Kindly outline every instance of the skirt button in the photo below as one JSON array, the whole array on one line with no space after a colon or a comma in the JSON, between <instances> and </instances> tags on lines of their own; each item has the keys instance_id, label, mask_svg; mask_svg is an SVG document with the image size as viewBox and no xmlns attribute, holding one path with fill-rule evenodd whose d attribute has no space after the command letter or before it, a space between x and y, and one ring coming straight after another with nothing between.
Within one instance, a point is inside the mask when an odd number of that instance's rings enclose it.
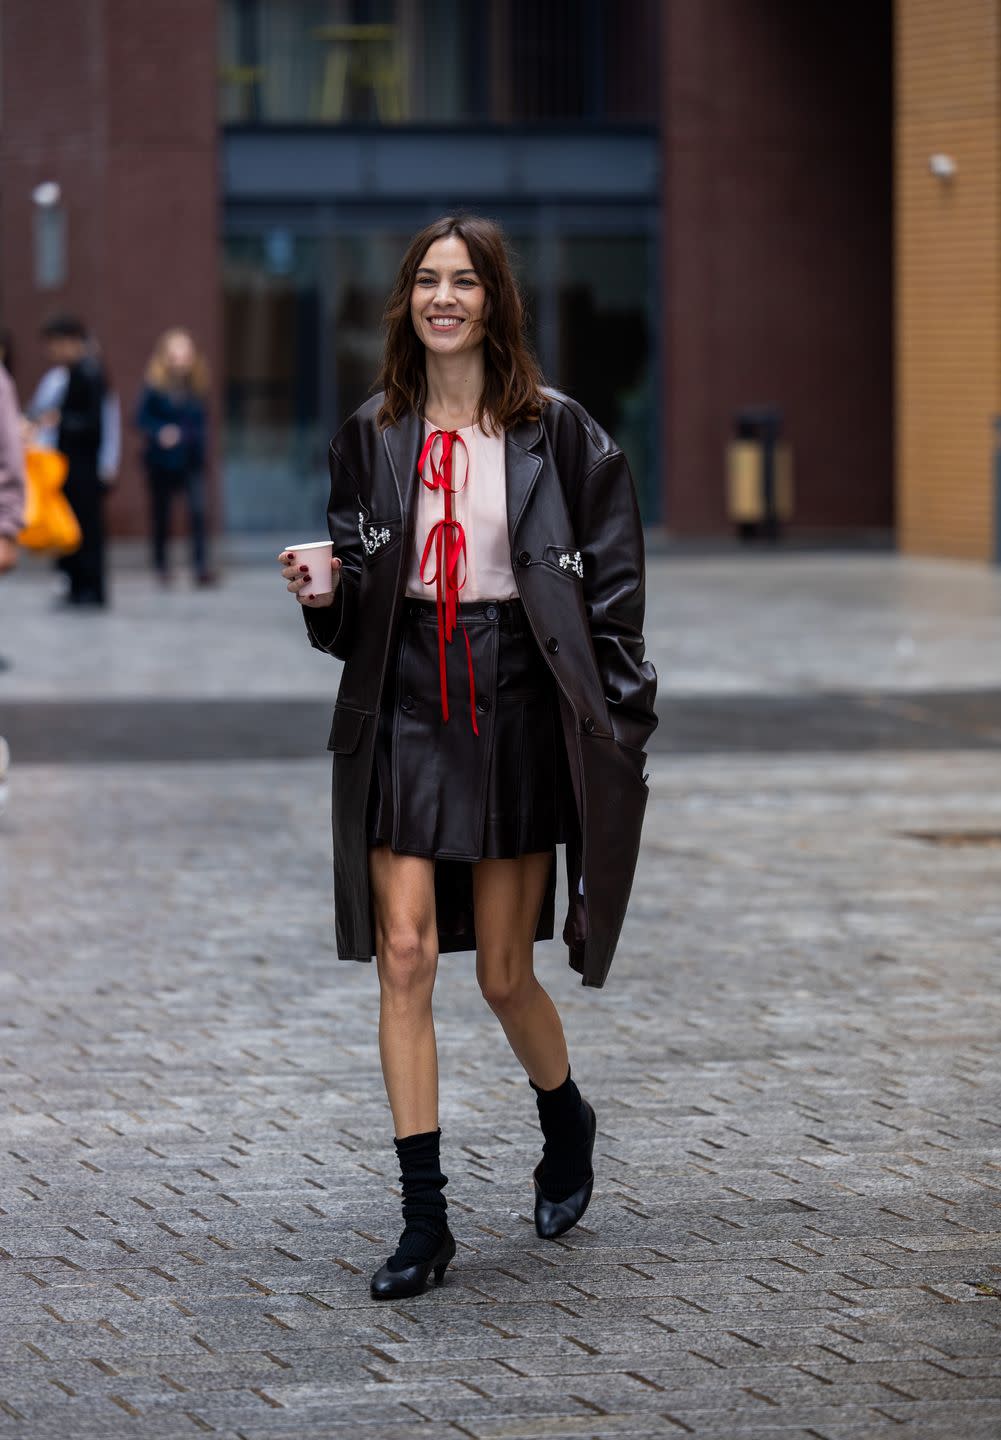
<instances>
[{"instance_id":1,"label":"skirt button","mask_svg":"<svg viewBox=\"0 0 1001 1440\"><path fill-rule=\"evenodd\" d=\"M546 641L546 649L551 654L556 654L559 649L559 644L558 639L554 636L549 636Z\"/></svg>"},{"instance_id":2,"label":"skirt button","mask_svg":"<svg viewBox=\"0 0 1001 1440\"><path fill-rule=\"evenodd\" d=\"M495 605L489 605L485 612L487 620L494 621L498 619L499 611Z\"/></svg>"}]
</instances>

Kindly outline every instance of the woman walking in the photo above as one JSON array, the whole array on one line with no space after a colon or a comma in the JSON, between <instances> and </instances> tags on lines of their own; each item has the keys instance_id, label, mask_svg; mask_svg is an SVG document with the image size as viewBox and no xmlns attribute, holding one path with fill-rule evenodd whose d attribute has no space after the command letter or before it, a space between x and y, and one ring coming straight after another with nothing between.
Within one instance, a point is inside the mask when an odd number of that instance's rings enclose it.
<instances>
[{"instance_id":1,"label":"woman walking","mask_svg":"<svg viewBox=\"0 0 1001 1440\"><path fill-rule=\"evenodd\" d=\"M151 499L153 564L162 585L171 583L167 552L173 496L183 492L187 505L194 576L198 584L211 584L214 578L207 565L204 475L208 381L207 367L188 331L176 327L160 335L148 364L145 383L136 409L135 424L146 437L144 457Z\"/></svg>"},{"instance_id":2,"label":"woman walking","mask_svg":"<svg viewBox=\"0 0 1001 1440\"><path fill-rule=\"evenodd\" d=\"M642 534L632 482L622 453L578 404L545 386L523 338L522 308L499 228L480 217L445 217L420 232L409 245L388 303L381 391L349 418L329 447L333 593L316 594L308 565L291 550L279 555L283 576L301 604L311 643L345 662L331 729L336 939L340 958L377 962L380 991L380 1052L401 1171L404 1228L397 1249L370 1281L375 1298L398 1298L422 1291L431 1272L439 1283L455 1252L443 1190L432 996L439 953L475 949L477 979L534 1091L544 1144L534 1175L536 1230L551 1239L577 1224L592 1197L595 1112L574 1083L559 1013L533 971L533 942L554 935L555 845L565 843L570 904L563 931L571 965L591 987L604 984L628 901L647 794L643 767L657 679L643 652L644 570Z\"/></svg>"}]
</instances>

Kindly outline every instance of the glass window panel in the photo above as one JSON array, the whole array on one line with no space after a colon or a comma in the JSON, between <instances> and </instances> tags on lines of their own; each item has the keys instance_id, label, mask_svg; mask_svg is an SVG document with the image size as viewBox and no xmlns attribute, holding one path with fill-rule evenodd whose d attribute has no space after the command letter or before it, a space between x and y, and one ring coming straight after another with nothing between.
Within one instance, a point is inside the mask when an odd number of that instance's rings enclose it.
<instances>
[{"instance_id":1,"label":"glass window panel","mask_svg":"<svg viewBox=\"0 0 1001 1440\"><path fill-rule=\"evenodd\" d=\"M381 231L374 234L340 235L334 241L335 279L329 339L335 359L334 376L335 393L327 397L339 421L349 415L368 399L381 364L383 345L382 317L386 301L410 238L409 234Z\"/></svg>"},{"instance_id":2,"label":"glass window panel","mask_svg":"<svg viewBox=\"0 0 1001 1440\"><path fill-rule=\"evenodd\" d=\"M228 233L224 247L225 482L227 527L236 530L301 530L300 539L323 529L328 487L327 443L342 421L368 398L382 359L382 313L406 245L424 218L415 214L381 226L308 235L278 220L249 231ZM622 447L630 461L645 519L656 517L654 380L651 329L654 300L653 240L648 236L546 233L513 217L505 227L526 304L529 336L550 381L579 400Z\"/></svg>"},{"instance_id":3,"label":"glass window panel","mask_svg":"<svg viewBox=\"0 0 1001 1440\"><path fill-rule=\"evenodd\" d=\"M656 121L658 0L223 0L220 16L220 114L225 124L493 124L587 121Z\"/></svg>"},{"instance_id":4,"label":"glass window panel","mask_svg":"<svg viewBox=\"0 0 1001 1440\"><path fill-rule=\"evenodd\" d=\"M277 224L259 234L230 236L225 242L223 259L225 414L224 439L226 525L238 530L271 528L315 521L323 516L327 489L323 463L329 436L320 408L321 356L319 343L323 310L323 244Z\"/></svg>"},{"instance_id":5,"label":"glass window panel","mask_svg":"<svg viewBox=\"0 0 1001 1440\"><path fill-rule=\"evenodd\" d=\"M559 245L558 280L558 384L585 407L622 448L630 464L645 519L653 518L657 486L654 468L654 363L650 324L654 308L652 239L645 236L563 236Z\"/></svg>"}]
</instances>

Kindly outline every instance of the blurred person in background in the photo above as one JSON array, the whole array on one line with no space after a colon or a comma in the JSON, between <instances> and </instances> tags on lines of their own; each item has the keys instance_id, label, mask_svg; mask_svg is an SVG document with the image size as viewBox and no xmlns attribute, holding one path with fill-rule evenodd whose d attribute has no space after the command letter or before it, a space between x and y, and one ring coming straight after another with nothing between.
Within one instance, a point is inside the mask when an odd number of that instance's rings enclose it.
<instances>
[{"instance_id":1,"label":"blurred person in background","mask_svg":"<svg viewBox=\"0 0 1001 1440\"><path fill-rule=\"evenodd\" d=\"M22 425L16 390L12 374L12 351L9 333L0 328L0 574L15 568L18 552L17 538L23 526L24 512L24 463Z\"/></svg>"},{"instance_id":2,"label":"blurred person in background","mask_svg":"<svg viewBox=\"0 0 1001 1440\"><path fill-rule=\"evenodd\" d=\"M104 522L104 484L101 478L100 464L107 387L103 366L82 321L72 315L56 315L42 327L51 369L65 369L65 384L59 397L57 376L46 376L48 399L56 401L33 411L41 436L55 435L55 447L67 457L68 470L64 493L78 519L83 534L80 549L58 561L70 582L64 602L73 607L103 607L107 601Z\"/></svg>"},{"instance_id":3,"label":"blurred person in background","mask_svg":"<svg viewBox=\"0 0 1001 1440\"><path fill-rule=\"evenodd\" d=\"M105 369L106 390L102 404L102 423L101 442L98 455L98 471L101 484L105 491L112 489L117 484L121 458L121 408L118 394L111 387L111 381Z\"/></svg>"},{"instance_id":4,"label":"blurred person in background","mask_svg":"<svg viewBox=\"0 0 1001 1440\"><path fill-rule=\"evenodd\" d=\"M194 577L199 585L213 584L215 578L207 563L205 496L205 461L207 416L208 368L188 331L174 327L163 333L156 343L147 368L146 381L137 406L134 423L146 438L144 456L151 501L153 566L162 584L169 584L168 544L173 496L183 493L187 506Z\"/></svg>"},{"instance_id":5,"label":"blurred person in background","mask_svg":"<svg viewBox=\"0 0 1001 1440\"><path fill-rule=\"evenodd\" d=\"M62 404L68 380L68 368L62 364L47 369L38 383L26 410L26 416L32 423L31 444L38 448L52 450L58 449L58 427L56 423L42 424L39 417L45 416L50 420L57 416ZM102 406L102 432L98 460L98 472L102 487L106 490L114 487L117 482L121 459L121 408L119 396L111 387L111 382L105 370L106 389ZM90 342L91 353L100 360L101 353L99 344L92 338Z\"/></svg>"},{"instance_id":6,"label":"blurred person in background","mask_svg":"<svg viewBox=\"0 0 1001 1440\"><path fill-rule=\"evenodd\" d=\"M62 406L68 380L68 368L64 365L53 365L46 370L37 384L26 409L26 414L33 426L32 442L38 449L55 450L58 444L58 414Z\"/></svg>"},{"instance_id":7,"label":"blurred person in background","mask_svg":"<svg viewBox=\"0 0 1001 1440\"><path fill-rule=\"evenodd\" d=\"M24 508L24 472L21 421L14 382L9 367L11 363L11 348L9 335L0 328L0 574L8 572L16 566L18 551L17 538L23 524ZM9 750L6 740L0 735L0 811L6 803ZM0 669L7 669L7 663L0 656Z\"/></svg>"}]
</instances>

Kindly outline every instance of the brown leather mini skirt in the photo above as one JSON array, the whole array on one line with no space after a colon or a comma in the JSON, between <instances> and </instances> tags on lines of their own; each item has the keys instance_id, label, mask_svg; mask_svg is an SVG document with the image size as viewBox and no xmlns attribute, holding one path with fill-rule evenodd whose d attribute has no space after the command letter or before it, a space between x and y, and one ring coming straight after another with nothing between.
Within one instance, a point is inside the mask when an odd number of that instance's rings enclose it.
<instances>
[{"instance_id":1,"label":"brown leather mini skirt","mask_svg":"<svg viewBox=\"0 0 1001 1440\"><path fill-rule=\"evenodd\" d=\"M576 816L559 715L555 682L539 651L519 600L470 602L458 605L458 623L451 643L445 646L449 720L442 715L436 603L405 598L398 643L390 662L378 723L367 816L369 845L389 844L395 852L440 859L475 861L485 858L508 858L549 849L567 839ZM462 625L468 634L475 684L476 734L472 723L468 659Z\"/></svg>"}]
</instances>

